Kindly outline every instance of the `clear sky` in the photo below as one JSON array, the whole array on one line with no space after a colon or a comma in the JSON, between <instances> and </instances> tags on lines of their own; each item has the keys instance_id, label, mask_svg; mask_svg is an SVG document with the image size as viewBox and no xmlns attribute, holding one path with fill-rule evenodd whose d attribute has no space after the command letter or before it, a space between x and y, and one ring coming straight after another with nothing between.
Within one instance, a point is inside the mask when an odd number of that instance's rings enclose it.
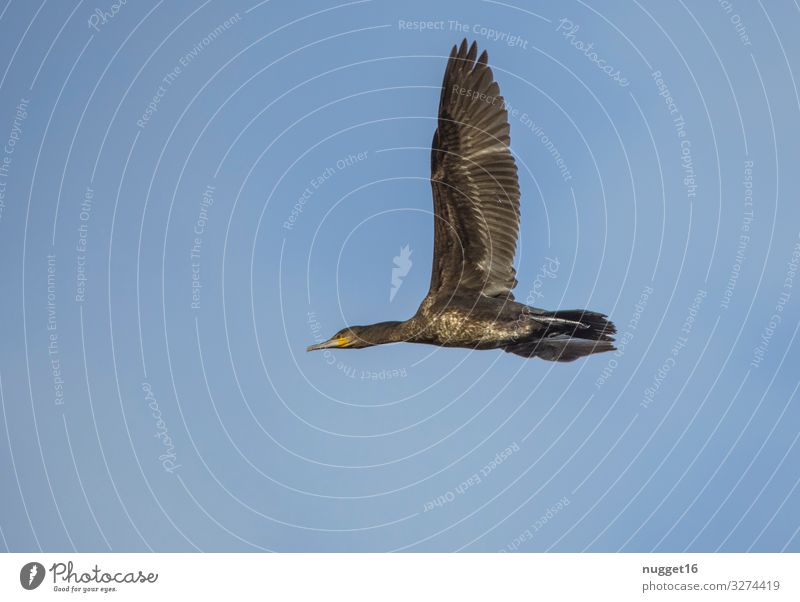
<instances>
[{"instance_id":1,"label":"clear sky","mask_svg":"<svg viewBox=\"0 0 800 602\"><path fill-rule=\"evenodd\" d=\"M0 271L0 402L0 546L13 551L351 550L472 551L800 551L800 469L797 329L800 303L800 96L800 12L793 2L628 3L447 1L263 2L1 2L0 10ZM364 350L306 353L305 348L347 325L410 317L428 289L432 246L429 152L446 56L465 35L486 50L507 104L522 193L517 299L550 309L587 308L609 314L620 330L619 351L559 365L505 354L400 344Z\"/></svg>"}]
</instances>

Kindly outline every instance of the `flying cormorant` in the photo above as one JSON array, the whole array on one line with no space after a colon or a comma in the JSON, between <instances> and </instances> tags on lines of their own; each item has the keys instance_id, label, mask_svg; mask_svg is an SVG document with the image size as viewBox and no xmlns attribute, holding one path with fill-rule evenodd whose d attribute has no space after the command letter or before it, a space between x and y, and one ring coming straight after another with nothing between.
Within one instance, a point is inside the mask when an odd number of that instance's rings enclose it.
<instances>
[{"instance_id":1,"label":"flying cormorant","mask_svg":"<svg viewBox=\"0 0 800 602\"><path fill-rule=\"evenodd\" d=\"M517 169L510 150L509 122L503 98L487 64L486 50L477 58L477 45L464 39L459 48L454 46L449 57L442 85L437 128L432 141L431 171L434 211L434 246L432 272L429 292L412 318L403 322L396 321L344 328L327 341L308 347L308 351L331 348L362 348L386 343L407 342L477 349L499 349L525 357L537 357L554 361L571 361L586 355L613 350L614 325L602 314L586 310L547 311L516 302L511 291L517 283L513 261L516 250L520 217Z\"/></svg>"}]
</instances>

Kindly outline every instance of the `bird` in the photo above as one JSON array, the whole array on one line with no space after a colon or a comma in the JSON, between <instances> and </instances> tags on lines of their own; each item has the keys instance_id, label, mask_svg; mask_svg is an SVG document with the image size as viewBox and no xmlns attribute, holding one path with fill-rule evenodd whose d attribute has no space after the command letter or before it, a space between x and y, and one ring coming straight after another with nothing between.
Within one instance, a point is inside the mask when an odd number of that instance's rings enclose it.
<instances>
[{"instance_id":1,"label":"bird","mask_svg":"<svg viewBox=\"0 0 800 602\"><path fill-rule=\"evenodd\" d=\"M615 326L605 314L587 310L565 310L549 311L517 302L512 291L518 283L514 266L520 222L520 191L516 165L510 149L510 127L505 102L489 65L486 49L478 56L478 45L465 39L459 45L454 45L448 58L441 89L437 123L431 146L431 181L434 213L434 250L429 291L411 319L343 328L329 339L307 347L308 351L327 349L356 349L391 343L407 342L481 350L498 349L518 356L563 362L602 352L614 351Z\"/></svg>"}]
</instances>

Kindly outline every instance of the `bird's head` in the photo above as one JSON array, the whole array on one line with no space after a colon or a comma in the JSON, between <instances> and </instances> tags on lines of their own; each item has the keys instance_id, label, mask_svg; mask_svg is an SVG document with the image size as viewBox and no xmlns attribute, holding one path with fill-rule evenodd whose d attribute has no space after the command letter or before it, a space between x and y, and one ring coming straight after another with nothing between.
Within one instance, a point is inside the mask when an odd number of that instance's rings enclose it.
<instances>
[{"instance_id":1,"label":"bird's head","mask_svg":"<svg viewBox=\"0 0 800 602\"><path fill-rule=\"evenodd\" d=\"M399 342L408 340L408 335L403 327L404 323L396 321L389 321L365 326L352 326L342 329L327 341L309 346L306 351L312 351L321 349L344 348L362 348L389 343Z\"/></svg>"},{"instance_id":2,"label":"bird's head","mask_svg":"<svg viewBox=\"0 0 800 602\"><path fill-rule=\"evenodd\" d=\"M358 326L347 327L339 331L328 340L311 346L307 347L307 351L337 348L362 348L374 345L364 336L368 327Z\"/></svg>"}]
</instances>

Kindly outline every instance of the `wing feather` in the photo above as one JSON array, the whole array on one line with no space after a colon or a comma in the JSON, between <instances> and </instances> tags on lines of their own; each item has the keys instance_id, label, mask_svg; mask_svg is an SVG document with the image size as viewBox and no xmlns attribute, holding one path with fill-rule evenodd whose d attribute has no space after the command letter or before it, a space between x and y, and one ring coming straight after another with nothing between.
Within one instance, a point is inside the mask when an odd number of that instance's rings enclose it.
<instances>
[{"instance_id":1,"label":"wing feather","mask_svg":"<svg viewBox=\"0 0 800 602\"><path fill-rule=\"evenodd\" d=\"M519 201L520 195L516 165L509 149L510 139L507 113L499 88L487 63L488 56L485 50L477 59L477 43L468 47L465 39L458 48L454 46L449 57L442 85L437 128L432 143L431 176L434 204L434 251L430 295L436 297L448 297L456 291L513 299L511 291L517 283L513 265L519 229Z\"/></svg>"}]
</instances>

